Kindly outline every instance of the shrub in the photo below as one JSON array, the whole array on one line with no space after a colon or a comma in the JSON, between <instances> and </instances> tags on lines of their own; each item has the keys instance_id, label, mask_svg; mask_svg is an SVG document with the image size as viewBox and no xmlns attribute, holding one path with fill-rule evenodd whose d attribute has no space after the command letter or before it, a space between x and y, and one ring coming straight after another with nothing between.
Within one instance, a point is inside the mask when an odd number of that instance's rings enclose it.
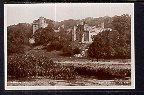
<instances>
[{"instance_id":1,"label":"shrub","mask_svg":"<svg viewBox=\"0 0 144 95\"><path fill-rule=\"evenodd\" d=\"M99 79L107 79L120 78L131 77L131 71L130 66L124 65L117 65L119 64L113 65L108 65L104 64L104 65L95 64L87 66L88 65L63 65L58 63L54 63L52 60L47 57L42 55L37 57L33 55L27 54L26 55L22 54L15 54L17 55L9 56L8 57L8 76L11 76L16 78L20 78L27 77L25 78L31 77L44 76L51 79L58 79L69 80L74 79L78 76L90 77L93 76Z\"/></svg>"},{"instance_id":2,"label":"shrub","mask_svg":"<svg viewBox=\"0 0 144 95\"><path fill-rule=\"evenodd\" d=\"M33 55L29 55L19 54L21 55L8 56L8 75L13 76L17 78L28 77L30 77L35 76L33 77L42 76L46 76L53 79L74 79L75 77L74 73L72 72L74 71L73 67L69 66L70 67L62 66L59 64L55 63L54 64L52 60L47 57L42 55L43 56L37 56L37 57Z\"/></svg>"},{"instance_id":3,"label":"shrub","mask_svg":"<svg viewBox=\"0 0 144 95\"><path fill-rule=\"evenodd\" d=\"M62 50L63 50L63 55L66 56L72 56L73 54L73 50L71 46L70 45L68 46L64 46Z\"/></svg>"},{"instance_id":4,"label":"shrub","mask_svg":"<svg viewBox=\"0 0 144 95\"><path fill-rule=\"evenodd\" d=\"M93 76L99 79L107 79L120 78L131 77L131 70L130 68L126 68L118 66L119 67L115 66L107 65L102 66L98 65L96 67L92 66L81 66L75 67L75 71L78 75L90 77L91 76Z\"/></svg>"},{"instance_id":5,"label":"shrub","mask_svg":"<svg viewBox=\"0 0 144 95\"><path fill-rule=\"evenodd\" d=\"M51 45L46 46L47 51L57 50L61 50L63 46L62 45L59 41L53 41L49 44Z\"/></svg>"},{"instance_id":6,"label":"shrub","mask_svg":"<svg viewBox=\"0 0 144 95\"><path fill-rule=\"evenodd\" d=\"M81 52L79 48L77 47L76 46L73 50L73 54L79 54Z\"/></svg>"}]
</instances>

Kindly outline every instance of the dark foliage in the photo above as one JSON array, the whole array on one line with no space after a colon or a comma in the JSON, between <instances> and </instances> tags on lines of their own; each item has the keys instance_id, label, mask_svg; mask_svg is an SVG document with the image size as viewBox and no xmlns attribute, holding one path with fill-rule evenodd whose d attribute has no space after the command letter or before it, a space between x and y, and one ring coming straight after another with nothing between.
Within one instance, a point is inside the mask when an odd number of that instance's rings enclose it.
<instances>
[{"instance_id":1,"label":"dark foliage","mask_svg":"<svg viewBox=\"0 0 144 95\"><path fill-rule=\"evenodd\" d=\"M52 79L67 79L65 80L73 79L75 78L74 69L74 67L72 66L65 66L55 63L53 63L53 61L47 57L42 55L41 56L37 56L37 57L33 55L25 54L27 55L22 54L20 55L18 55L8 56L8 76L12 76L16 78L20 78L27 77L25 78L31 77L46 76Z\"/></svg>"},{"instance_id":2,"label":"dark foliage","mask_svg":"<svg viewBox=\"0 0 144 95\"><path fill-rule=\"evenodd\" d=\"M49 44L51 45L46 46L47 51L57 50L61 50L63 47L63 45L58 41L53 41Z\"/></svg>"},{"instance_id":3,"label":"dark foliage","mask_svg":"<svg viewBox=\"0 0 144 95\"><path fill-rule=\"evenodd\" d=\"M90 46L88 52L88 53L90 57L99 59L100 58L104 58L104 59L106 58L111 59L115 58L120 59L118 58L123 59L130 58L131 52L131 37L130 35L131 31L130 20L130 16L126 15L121 15L123 16L118 16L114 17L112 25L113 25L113 31L104 31L100 33L95 37L94 41Z\"/></svg>"},{"instance_id":4,"label":"dark foliage","mask_svg":"<svg viewBox=\"0 0 144 95\"><path fill-rule=\"evenodd\" d=\"M21 36L24 36L24 44L27 45L29 44L29 39L32 35L32 26L30 24L26 23L18 23L20 24L8 26L7 28L8 32L14 31L13 32L19 31Z\"/></svg>"},{"instance_id":5,"label":"dark foliage","mask_svg":"<svg viewBox=\"0 0 144 95\"><path fill-rule=\"evenodd\" d=\"M7 47L8 55L10 55L14 53L23 53L24 51L24 36L22 35L21 34L19 31L9 31L8 29L7 43Z\"/></svg>"},{"instance_id":6,"label":"dark foliage","mask_svg":"<svg viewBox=\"0 0 144 95\"><path fill-rule=\"evenodd\" d=\"M63 55L66 56L70 56L74 55L72 47L69 45L68 46L64 46L63 49Z\"/></svg>"},{"instance_id":7,"label":"dark foliage","mask_svg":"<svg viewBox=\"0 0 144 95\"><path fill-rule=\"evenodd\" d=\"M131 77L131 70L128 68L121 68L117 69L119 68L115 68L112 66L97 66L97 68L90 67L86 67L82 66L84 67L77 67L75 68L75 72L79 75L87 77L93 76L97 78L98 79L107 79L120 78Z\"/></svg>"},{"instance_id":8,"label":"dark foliage","mask_svg":"<svg viewBox=\"0 0 144 95\"><path fill-rule=\"evenodd\" d=\"M80 54L81 50L77 47L76 46L73 50L73 54Z\"/></svg>"},{"instance_id":9,"label":"dark foliage","mask_svg":"<svg viewBox=\"0 0 144 95\"><path fill-rule=\"evenodd\" d=\"M84 66L86 65L81 66L69 65L64 65L57 63L55 63L50 59L46 56L43 55L37 56L32 55L28 54L16 54L18 55L8 56L8 76L14 77L15 79L22 78L36 78L39 76L46 77L52 79L60 79L69 80L74 79L78 76L90 77L93 76L99 79L107 79L120 78L131 77L131 71L130 66L120 65L114 64L116 65L94 65L94 64L90 66Z\"/></svg>"},{"instance_id":10,"label":"dark foliage","mask_svg":"<svg viewBox=\"0 0 144 95\"><path fill-rule=\"evenodd\" d=\"M46 28L41 28L37 30L36 31L34 35L35 43L35 45L44 45L50 42L51 41L55 40L57 38L54 37L55 33L53 29L54 28L48 27Z\"/></svg>"},{"instance_id":11,"label":"dark foliage","mask_svg":"<svg viewBox=\"0 0 144 95\"><path fill-rule=\"evenodd\" d=\"M8 48L7 46L8 54L9 55L15 53L23 53L24 51L24 46L29 45L29 39L32 35L32 28L30 24L24 23L18 23L20 24L8 26L7 29L7 42Z\"/></svg>"}]
</instances>

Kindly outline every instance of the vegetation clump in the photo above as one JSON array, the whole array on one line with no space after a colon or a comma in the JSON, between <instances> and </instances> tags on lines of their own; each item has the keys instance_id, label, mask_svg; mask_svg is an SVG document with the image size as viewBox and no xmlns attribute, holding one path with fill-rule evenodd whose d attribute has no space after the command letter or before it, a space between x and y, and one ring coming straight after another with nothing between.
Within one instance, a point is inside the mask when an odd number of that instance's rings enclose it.
<instances>
[{"instance_id":1,"label":"vegetation clump","mask_svg":"<svg viewBox=\"0 0 144 95\"><path fill-rule=\"evenodd\" d=\"M48 57L41 55L43 56L39 56L35 57L34 55L26 54L20 54L18 55L8 56L8 75L11 76L18 78L27 77L31 77L44 76L48 77L52 79L65 79L70 80L68 79L73 79L75 78L75 74L73 72L74 70L72 66L63 66L59 64L55 63L50 59Z\"/></svg>"},{"instance_id":2,"label":"vegetation clump","mask_svg":"<svg viewBox=\"0 0 144 95\"><path fill-rule=\"evenodd\" d=\"M95 38L93 42L89 47L88 53L89 55L89 57L96 58L98 62L98 59L130 59L131 57L131 28L130 24L131 26L131 22L130 18L131 19L129 15L123 15L121 16L116 16L113 18L112 27L113 25L113 30L111 31L107 30L102 32L95 36Z\"/></svg>"},{"instance_id":3,"label":"vegetation clump","mask_svg":"<svg viewBox=\"0 0 144 95\"><path fill-rule=\"evenodd\" d=\"M57 79L70 80L74 79L78 76L90 77L93 76L99 79L105 79L120 78L131 77L131 71L130 66L124 65L117 65L119 64L113 65L107 65L93 64L88 66L86 65L80 66L82 65L78 66L70 64L65 65L58 63L54 63L52 60L45 56L44 55L38 56L37 57L33 55L27 54L18 54L20 55L16 55L8 56L8 76L12 76L16 78L22 78L35 77L35 78L39 76L46 77L52 79Z\"/></svg>"}]
</instances>

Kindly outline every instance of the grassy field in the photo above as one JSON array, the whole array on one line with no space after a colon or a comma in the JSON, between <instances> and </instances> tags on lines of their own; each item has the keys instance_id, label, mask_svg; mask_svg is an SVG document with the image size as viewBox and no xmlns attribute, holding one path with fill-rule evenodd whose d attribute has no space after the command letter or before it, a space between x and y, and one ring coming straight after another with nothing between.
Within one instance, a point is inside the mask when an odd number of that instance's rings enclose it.
<instances>
[{"instance_id":1,"label":"grassy field","mask_svg":"<svg viewBox=\"0 0 144 95\"><path fill-rule=\"evenodd\" d=\"M8 56L8 85L80 85L78 86L87 85L130 85L131 83L131 66L130 61L129 59L123 60L118 59L116 60L102 60L102 58L99 62L93 61L93 63L90 59L82 58L68 57L60 56L62 52L58 51L45 52L47 51L45 50L31 50L23 54Z\"/></svg>"}]
</instances>

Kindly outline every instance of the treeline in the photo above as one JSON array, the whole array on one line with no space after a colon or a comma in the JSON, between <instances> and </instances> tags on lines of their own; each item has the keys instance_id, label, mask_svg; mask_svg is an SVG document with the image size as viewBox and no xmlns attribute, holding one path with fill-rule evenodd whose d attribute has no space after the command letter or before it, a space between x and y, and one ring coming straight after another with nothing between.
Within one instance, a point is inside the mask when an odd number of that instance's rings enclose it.
<instances>
[{"instance_id":1,"label":"treeline","mask_svg":"<svg viewBox=\"0 0 144 95\"><path fill-rule=\"evenodd\" d=\"M88 55L90 57L99 59L100 58L106 58L110 59L117 58L130 58L131 52L131 16L124 14L125 15L110 17L90 18L82 19L84 20L90 25L94 25L97 23L104 22L102 21L107 22L105 25L107 27L112 28L112 31L104 31L98 34L95 38L94 42L89 46ZM48 51L57 50L62 50L65 56L66 55L71 56L75 54L80 53L80 51L79 47L73 46L71 44L71 32L70 34L67 30L66 32L66 28L62 28L61 27L60 32L54 32L54 29L57 29L55 28L64 24L67 27L71 27L79 22L79 20L75 20L77 21L70 19L72 20L67 20L56 24L51 20L46 20L49 22L49 26L45 28L41 28L36 31L34 35L35 41L35 46L39 45L43 45ZM29 24L19 24L17 25L13 25L8 27L8 52L9 54L14 53L19 53L24 51L24 45L29 45L29 38L33 37L32 36L32 26Z\"/></svg>"},{"instance_id":2,"label":"treeline","mask_svg":"<svg viewBox=\"0 0 144 95\"><path fill-rule=\"evenodd\" d=\"M121 16L115 16L112 22L113 30L114 31L104 31L100 33L96 36L95 37L94 41L90 46L88 52L89 56L93 58L97 58L97 60L101 58L107 59L111 59L118 58L123 59L130 58L131 56L131 17L128 15L123 15Z\"/></svg>"},{"instance_id":3,"label":"treeline","mask_svg":"<svg viewBox=\"0 0 144 95\"><path fill-rule=\"evenodd\" d=\"M84 21L89 25L92 26L97 26L99 24L104 22L106 28L111 28L112 27L111 22L112 24L113 17L105 16L106 17L102 17L96 18L88 17L84 19L80 20L79 18L78 20L70 19L59 22L55 22L55 28L57 28L62 25L66 26L65 27L65 29L67 29L71 27L75 26L81 22Z\"/></svg>"}]
</instances>

